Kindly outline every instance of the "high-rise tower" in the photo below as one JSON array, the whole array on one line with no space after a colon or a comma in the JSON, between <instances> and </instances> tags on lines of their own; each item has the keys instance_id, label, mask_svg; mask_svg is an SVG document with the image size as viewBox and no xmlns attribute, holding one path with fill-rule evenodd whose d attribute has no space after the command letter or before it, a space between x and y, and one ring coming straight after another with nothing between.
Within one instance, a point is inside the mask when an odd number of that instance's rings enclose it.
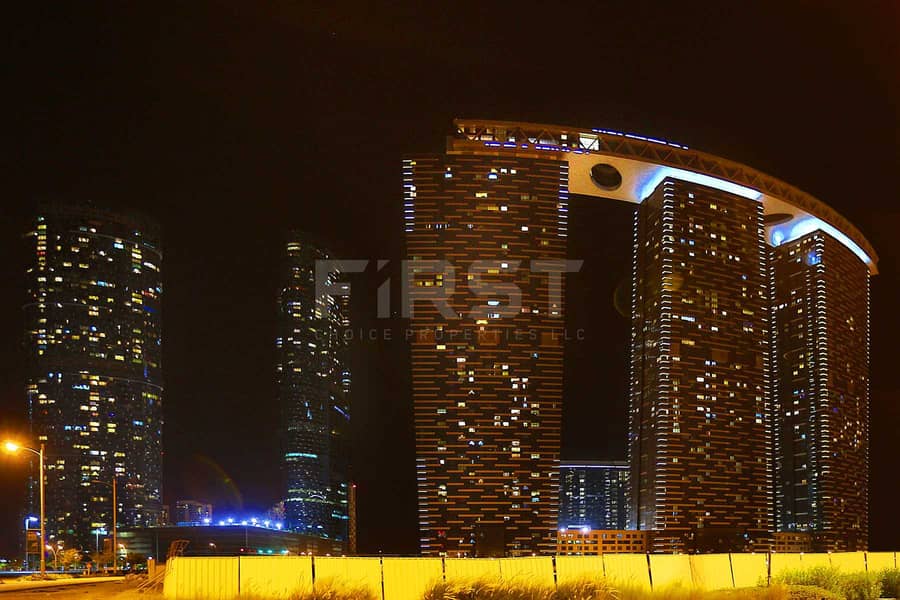
<instances>
[{"instance_id":1,"label":"high-rise tower","mask_svg":"<svg viewBox=\"0 0 900 600\"><path fill-rule=\"evenodd\" d=\"M325 275L325 286L338 286L340 271L324 263L335 260L330 252L304 233L292 232L285 240L278 307L279 315L277 346L277 384L282 416L282 464L286 487L285 514L287 528L341 542L347 540L349 475L350 374L344 333L349 325L348 296L317 294L316 283L317 262Z\"/></svg>"},{"instance_id":2,"label":"high-rise tower","mask_svg":"<svg viewBox=\"0 0 900 600\"><path fill-rule=\"evenodd\" d=\"M869 310L868 269L861 259L828 233L818 230L772 249L773 297L773 334L775 454L776 466L776 522L778 531L810 533L813 549L833 551L867 550L868 484L868 314Z\"/></svg>"},{"instance_id":3,"label":"high-rise tower","mask_svg":"<svg viewBox=\"0 0 900 600\"><path fill-rule=\"evenodd\" d=\"M762 204L752 199L667 176L641 204L636 215L631 374L629 453L635 478L632 482L633 526L656 531L653 545L660 550L681 550L693 540L712 531L752 542L765 541L771 531L772 516L767 371L768 314L766 256Z\"/></svg>"},{"instance_id":4,"label":"high-rise tower","mask_svg":"<svg viewBox=\"0 0 900 600\"><path fill-rule=\"evenodd\" d=\"M161 251L158 227L145 218L84 207L49 205L39 207L26 238L30 253L26 270L27 296L24 308L27 357L27 410L35 443L45 443L47 533L69 541L69 545L93 550L98 533L112 529L111 482L117 477L118 526L156 525L160 517L162 494L162 425ZM37 478L32 478L29 497L31 515L38 513Z\"/></svg>"},{"instance_id":5,"label":"high-rise tower","mask_svg":"<svg viewBox=\"0 0 900 600\"><path fill-rule=\"evenodd\" d=\"M544 473L542 464L529 477L499 461L506 448L540 447L532 456L546 459L546 448L558 449L548 432L548 397L556 399L554 373L562 371L561 349L551 354L536 341L506 347L494 344L489 334L473 343L445 333L503 330L502 299L481 295L494 303L487 319L467 321L459 274L451 278L441 261L454 265L482 259L512 266L541 256L564 257L569 194L580 201L617 200L636 204L628 450L631 466L632 526L655 530L656 549L724 550L766 546L776 527L788 531L814 529L821 541L841 537L833 549L865 547L868 426L868 280L877 270L877 255L857 227L815 197L752 168L664 140L600 129L587 130L557 125L458 119L444 156L409 159L404 164L404 217L410 256L433 261L415 274L414 299L433 300L452 279L456 302L442 312L427 305L412 318L413 331L431 331L412 340L421 544L424 553L478 551L477 542L499 532L518 540L506 552L528 551L526 531L543 528L544 512L533 513L540 525L506 494L534 491L534 477ZM509 393L466 385L494 381L478 370L495 364L509 367L513 384L541 373L539 425L547 439L487 436L481 423L504 422ZM822 241L821 263L797 267L784 254L810 235ZM541 358L532 368L511 362L522 348ZM541 202L553 200L552 173L558 172L555 208ZM515 218L529 210L538 211L526 223ZM546 237L556 217L558 240ZM537 280L517 282L524 293ZM479 443L500 453L477 452ZM534 329L539 320L515 326ZM529 180L538 167L546 176ZM812 502L821 513L813 522ZM512 245L524 233L524 246Z\"/></svg>"},{"instance_id":6,"label":"high-rise tower","mask_svg":"<svg viewBox=\"0 0 900 600\"><path fill-rule=\"evenodd\" d=\"M564 260L567 223L567 166L556 161L528 158L449 155L414 157L403 162L407 256L410 260L412 370L421 551L427 555L477 555L553 553L558 507L558 470L562 389L563 298L552 294L550 274L541 272L540 260Z\"/></svg>"}]
</instances>

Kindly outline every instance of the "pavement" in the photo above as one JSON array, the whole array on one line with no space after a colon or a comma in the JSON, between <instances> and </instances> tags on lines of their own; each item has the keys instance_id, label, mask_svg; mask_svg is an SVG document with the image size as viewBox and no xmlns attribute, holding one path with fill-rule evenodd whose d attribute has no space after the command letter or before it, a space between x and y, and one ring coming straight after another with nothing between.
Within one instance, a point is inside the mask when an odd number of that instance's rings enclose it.
<instances>
[{"instance_id":1,"label":"pavement","mask_svg":"<svg viewBox=\"0 0 900 600\"><path fill-rule=\"evenodd\" d=\"M103 577L101 578L86 578L46 581L11 582L0 584L0 600L33 600L41 598L51 598L57 600L158 600L162 595L153 593L141 594L136 590L142 579L130 579L126 581L124 577Z\"/></svg>"}]
</instances>

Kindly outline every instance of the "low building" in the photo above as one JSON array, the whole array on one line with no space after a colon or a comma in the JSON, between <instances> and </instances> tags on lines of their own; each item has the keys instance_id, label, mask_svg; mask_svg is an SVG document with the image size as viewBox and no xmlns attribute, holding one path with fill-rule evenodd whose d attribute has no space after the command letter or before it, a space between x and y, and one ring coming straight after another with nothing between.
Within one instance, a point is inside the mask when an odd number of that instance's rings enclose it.
<instances>
[{"instance_id":1,"label":"low building","mask_svg":"<svg viewBox=\"0 0 900 600\"><path fill-rule=\"evenodd\" d=\"M213 505L195 500L177 500L175 504L174 519L175 525L193 525L208 524L211 520L213 516Z\"/></svg>"},{"instance_id":2,"label":"low building","mask_svg":"<svg viewBox=\"0 0 900 600\"><path fill-rule=\"evenodd\" d=\"M147 528L123 528L118 531L118 542L125 546L127 552L163 561L172 542L176 540L189 541L183 555L191 556L281 555L299 555L303 554L328 555L341 555L344 551L342 543L334 540L327 540L281 529L269 528L259 525L234 523L222 525L153 527Z\"/></svg>"},{"instance_id":3,"label":"low building","mask_svg":"<svg viewBox=\"0 0 900 600\"><path fill-rule=\"evenodd\" d=\"M557 555L597 555L607 553L642 553L647 552L650 544L651 531L625 530L593 530L584 528L582 529L562 529L558 532L557 543Z\"/></svg>"},{"instance_id":4,"label":"low building","mask_svg":"<svg viewBox=\"0 0 900 600\"><path fill-rule=\"evenodd\" d=\"M813 550L813 540L811 535L806 532L776 532L774 535L774 551L787 553L810 552Z\"/></svg>"},{"instance_id":5,"label":"low building","mask_svg":"<svg viewBox=\"0 0 900 600\"><path fill-rule=\"evenodd\" d=\"M623 461L564 461L560 466L560 507L557 526L561 529L571 529L622 530L626 528L629 509L627 495L629 476L629 464Z\"/></svg>"}]
</instances>

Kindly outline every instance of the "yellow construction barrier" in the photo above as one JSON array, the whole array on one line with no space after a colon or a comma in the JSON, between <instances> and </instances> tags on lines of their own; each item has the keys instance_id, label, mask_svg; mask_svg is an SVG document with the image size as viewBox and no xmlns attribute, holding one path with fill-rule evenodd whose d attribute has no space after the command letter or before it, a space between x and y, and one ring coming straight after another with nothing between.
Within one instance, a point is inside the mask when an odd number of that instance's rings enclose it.
<instances>
[{"instance_id":1,"label":"yellow construction barrier","mask_svg":"<svg viewBox=\"0 0 900 600\"><path fill-rule=\"evenodd\" d=\"M603 577L603 560L601 556L556 556L556 562L557 582L560 584L573 582L586 579L598 579Z\"/></svg>"},{"instance_id":2,"label":"yellow construction barrier","mask_svg":"<svg viewBox=\"0 0 900 600\"><path fill-rule=\"evenodd\" d=\"M376 557L315 557L314 562L315 577L314 584L317 590L325 586L333 584L343 588L351 587L368 589L378 598L382 598L381 585L382 578L381 567L381 560Z\"/></svg>"},{"instance_id":3,"label":"yellow construction barrier","mask_svg":"<svg viewBox=\"0 0 900 600\"><path fill-rule=\"evenodd\" d=\"M604 573L607 579L614 585L629 586L646 589L651 589L650 578L646 554L603 554Z\"/></svg>"},{"instance_id":4,"label":"yellow construction barrier","mask_svg":"<svg viewBox=\"0 0 900 600\"><path fill-rule=\"evenodd\" d=\"M896 556L894 552L868 552L866 557L867 563L867 570L871 573L890 568L897 568Z\"/></svg>"},{"instance_id":5,"label":"yellow construction barrier","mask_svg":"<svg viewBox=\"0 0 900 600\"><path fill-rule=\"evenodd\" d=\"M507 582L523 581L528 583L553 587L554 583L553 560L550 556L535 557L505 558L499 560L500 566L501 578Z\"/></svg>"},{"instance_id":6,"label":"yellow construction barrier","mask_svg":"<svg viewBox=\"0 0 900 600\"><path fill-rule=\"evenodd\" d=\"M734 588L730 559L728 554L706 554L704 555L690 555L690 573L693 586L699 589L710 590ZM655 585L656 579L656 573L651 559L651 569Z\"/></svg>"},{"instance_id":7,"label":"yellow construction barrier","mask_svg":"<svg viewBox=\"0 0 900 600\"><path fill-rule=\"evenodd\" d=\"M806 566L812 566L811 563L804 565L802 561L803 559L803 553L771 553L771 576L774 580L782 573L786 571L799 570Z\"/></svg>"},{"instance_id":8,"label":"yellow construction barrier","mask_svg":"<svg viewBox=\"0 0 900 600\"><path fill-rule=\"evenodd\" d=\"M855 572L862 572L866 571L866 561L865 552L841 552L830 554L830 566L831 566L841 571L850 573ZM808 557L813 555L804 555Z\"/></svg>"},{"instance_id":9,"label":"yellow construction barrier","mask_svg":"<svg viewBox=\"0 0 900 600\"><path fill-rule=\"evenodd\" d=\"M239 581L240 596L251 596L255 599L281 599L312 591L312 558L308 556L278 556L272 557L251 556L240 558Z\"/></svg>"},{"instance_id":10,"label":"yellow construction barrier","mask_svg":"<svg viewBox=\"0 0 900 600\"><path fill-rule=\"evenodd\" d=\"M420 600L427 589L443 579L443 571L442 558L384 558L382 562L383 572L384 597L393 600Z\"/></svg>"},{"instance_id":11,"label":"yellow construction barrier","mask_svg":"<svg viewBox=\"0 0 900 600\"><path fill-rule=\"evenodd\" d=\"M805 570L819 566L831 566L843 572L874 572L897 566L897 554L888 552L849 552L845 553L800 553L689 555L643 554L607 554L600 556L557 556L555 579L552 557L529 557L496 559L430 558L389 558L277 556L217 557L178 557L169 560L166 568L163 595L166 600L237 600L244 597L259 600L284 598L323 589L333 583L340 588L363 588L378 600L419 600L431 585L440 581L501 580L512 583L520 582L550 587L583 579L606 579L611 586L651 589L660 590L675 586L708 590L749 587L767 584L769 571L774 579L788 570Z\"/></svg>"},{"instance_id":12,"label":"yellow construction barrier","mask_svg":"<svg viewBox=\"0 0 900 600\"><path fill-rule=\"evenodd\" d=\"M801 569L808 569L816 567L831 567L831 554L825 553L801 553Z\"/></svg>"},{"instance_id":13,"label":"yellow construction barrier","mask_svg":"<svg viewBox=\"0 0 900 600\"><path fill-rule=\"evenodd\" d=\"M731 553L730 557L732 569L732 574L735 587L739 588L744 587L753 587L759 585L766 585L768 578L768 570L767 555L753 553L749 554L737 553Z\"/></svg>"},{"instance_id":14,"label":"yellow construction barrier","mask_svg":"<svg viewBox=\"0 0 900 600\"><path fill-rule=\"evenodd\" d=\"M685 587L690 587L692 583L690 560L689 555L657 554L649 554L650 564L650 573L653 589L657 590L672 586Z\"/></svg>"},{"instance_id":15,"label":"yellow construction barrier","mask_svg":"<svg viewBox=\"0 0 900 600\"><path fill-rule=\"evenodd\" d=\"M239 557L176 557L166 562L166 576L164 584L164 599L169 600L232 600L239 597L239 582L238 577Z\"/></svg>"},{"instance_id":16,"label":"yellow construction barrier","mask_svg":"<svg viewBox=\"0 0 900 600\"><path fill-rule=\"evenodd\" d=\"M497 559L481 558L445 558L445 577L446 581L457 581L462 580L466 581L479 580L497 580L501 577L500 566L500 561Z\"/></svg>"}]
</instances>

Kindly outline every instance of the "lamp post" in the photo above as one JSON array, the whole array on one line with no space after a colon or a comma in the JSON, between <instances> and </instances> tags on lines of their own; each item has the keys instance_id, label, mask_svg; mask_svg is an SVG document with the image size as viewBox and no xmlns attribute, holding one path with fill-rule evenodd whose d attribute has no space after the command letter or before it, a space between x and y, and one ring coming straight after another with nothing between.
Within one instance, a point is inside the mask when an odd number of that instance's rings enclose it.
<instances>
[{"instance_id":1,"label":"lamp post","mask_svg":"<svg viewBox=\"0 0 900 600\"><path fill-rule=\"evenodd\" d=\"M54 559L54 570L58 571L59 570L58 563L58 555L56 550L49 544L45 545L45 550L52 552Z\"/></svg>"},{"instance_id":2,"label":"lamp post","mask_svg":"<svg viewBox=\"0 0 900 600\"><path fill-rule=\"evenodd\" d=\"M46 552L43 548L45 544L45 504L44 481L44 443L40 444L39 449L36 449L20 445L12 441L6 441L3 448L8 452L15 453L22 449L31 452L39 457L39 483L40 505L40 539L39 543L40 553L40 574L43 579L46 575ZM26 554L27 552L27 540L26 542Z\"/></svg>"},{"instance_id":3,"label":"lamp post","mask_svg":"<svg viewBox=\"0 0 900 600\"><path fill-rule=\"evenodd\" d=\"M117 503L117 480L115 476L113 476L111 484L95 480L91 482L92 484L107 485L111 486L112 490L112 502L113 506L112 519L112 548L114 560L113 569L113 575L117 574L117 555L118 551L117 538L117 512L118 508Z\"/></svg>"}]
</instances>

